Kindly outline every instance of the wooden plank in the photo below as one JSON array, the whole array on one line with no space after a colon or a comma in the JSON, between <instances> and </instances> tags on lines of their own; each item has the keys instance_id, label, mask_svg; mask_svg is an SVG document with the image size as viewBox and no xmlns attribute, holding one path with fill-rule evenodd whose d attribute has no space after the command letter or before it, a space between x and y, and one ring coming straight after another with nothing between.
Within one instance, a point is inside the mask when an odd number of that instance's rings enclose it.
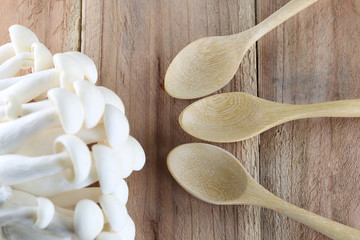
<instances>
[{"instance_id":1,"label":"wooden plank","mask_svg":"<svg viewBox=\"0 0 360 240\"><path fill-rule=\"evenodd\" d=\"M358 46L360 18L358 14L360 10L360 2L355 0L319 0L316 4L288 21L261 39L258 43L259 96L266 99L283 103L304 104L343 99L358 98L360 94L359 81L360 50ZM278 196L305 209L347 225L360 229L360 187L358 183L360 178L359 163L360 134L358 130L360 123L359 119L321 118L290 122L265 132L260 139L260 180L265 187ZM263 239L327 239L326 237L285 217L264 209L261 214ZM257 21L261 21L289 1L287 0L257 0Z\"/></svg>"},{"instance_id":2,"label":"wooden plank","mask_svg":"<svg viewBox=\"0 0 360 240\"><path fill-rule=\"evenodd\" d=\"M9 27L14 24L20 24L29 28L38 36L39 40L47 46L53 54L60 52L80 49L80 28L81 6L81 0L54 1L38 0L5 0L1 1L0 14L1 29L0 34L1 45L10 41L8 30Z\"/></svg>"},{"instance_id":3,"label":"wooden plank","mask_svg":"<svg viewBox=\"0 0 360 240\"><path fill-rule=\"evenodd\" d=\"M82 51L94 58L100 72L100 84L112 89L118 93L124 102L131 127L131 134L137 138L144 148L147 155L147 163L143 170L130 176L127 180L130 190L130 200L127 205L129 213L134 220L137 228L137 239L260 239L260 209L251 207L215 206L202 202L190 196L173 180L166 167L166 156L171 149L180 144L197 140L190 137L181 130L177 120L181 110L192 101L174 100L164 91L163 84L165 72L172 59L185 45L198 38L213 35L224 35L238 32L254 25L255 19L255 0L228 0L224 1L206 0L193 1L177 0L136 0L132 1L98 0L83 0ZM245 91L256 94L256 53L254 47L245 58L234 80L223 91ZM244 164L254 177L258 178L258 146L257 137L243 143L221 145L240 158Z\"/></svg>"}]
</instances>

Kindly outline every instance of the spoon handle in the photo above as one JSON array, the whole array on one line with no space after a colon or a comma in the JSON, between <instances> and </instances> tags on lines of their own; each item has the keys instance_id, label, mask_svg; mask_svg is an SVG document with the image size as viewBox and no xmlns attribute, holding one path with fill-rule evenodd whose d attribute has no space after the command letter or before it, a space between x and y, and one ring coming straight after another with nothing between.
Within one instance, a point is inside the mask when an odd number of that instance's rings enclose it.
<instances>
[{"instance_id":1,"label":"spoon handle","mask_svg":"<svg viewBox=\"0 0 360 240\"><path fill-rule=\"evenodd\" d=\"M328 102L314 104L300 105L291 105L288 109L286 114L293 120L298 119L306 118L325 117L360 117L360 99L354 99L350 100L344 100Z\"/></svg>"},{"instance_id":2,"label":"spoon handle","mask_svg":"<svg viewBox=\"0 0 360 240\"><path fill-rule=\"evenodd\" d=\"M269 194L267 201L264 201L260 206L268 208L283 214L303 224L308 226L321 233L333 239L340 240L351 240L360 239L360 231L356 229L347 226L331 220L320 216L308 211L291 204L279 198L272 194Z\"/></svg>"},{"instance_id":3,"label":"spoon handle","mask_svg":"<svg viewBox=\"0 0 360 240\"><path fill-rule=\"evenodd\" d=\"M279 25L309 6L318 1L316 0L292 0L285 5L270 16L254 27L249 30L249 31L253 32L253 35L255 42L267 33Z\"/></svg>"}]
</instances>

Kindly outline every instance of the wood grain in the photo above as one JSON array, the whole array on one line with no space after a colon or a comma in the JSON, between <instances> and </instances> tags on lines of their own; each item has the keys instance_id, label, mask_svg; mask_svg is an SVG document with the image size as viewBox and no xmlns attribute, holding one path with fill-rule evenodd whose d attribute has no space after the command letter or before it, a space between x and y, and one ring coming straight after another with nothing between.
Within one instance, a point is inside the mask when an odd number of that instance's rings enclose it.
<instances>
[{"instance_id":1,"label":"wood grain","mask_svg":"<svg viewBox=\"0 0 360 240\"><path fill-rule=\"evenodd\" d=\"M130 191L130 200L127 206L129 213L134 220L137 228L137 239L256 239L260 237L259 208L213 206L191 197L173 180L166 166L166 156L172 148L182 143L196 141L182 131L177 121L180 111L191 101L174 100L163 90L163 80L166 69L177 52L191 41L204 36L235 33L254 25L255 19L254 2L238 1L226 1L221 4L217 1L139 0L127 1L83 0L82 50L90 56L94 57L100 73L100 84L112 89L118 93L124 102L131 127L131 134L136 137L143 146L147 155L147 163L143 170L130 176L128 180ZM246 57L235 79L225 90L244 90L256 94L256 58L255 51L253 47ZM226 147L242 159L253 175L257 178L258 164L257 139L243 143L225 145Z\"/></svg>"},{"instance_id":2,"label":"wood grain","mask_svg":"<svg viewBox=\"0 0 360 240\"><path fill-rule=\"evenodd\" d=\"M0 15L1 28L0 35L1 45L10 41L8 30L9 27L14 24L20 24L25 26L32 30L36 34L40 41L46 45L53 54L59 52L74 50L80 50L80 34L81 0L52 1L40 0L1 0Z\"/></svg>"},{"instance_id":3,"label":"wood grain","mask_svg":"<svg viewBox=\"0 0 360 240\"><path fill-rule=\"evenodd\" d=\"M166 167L165 158L172 148L182 143L199 141L190 137L179 128L178 115L191 101L176 100L167 95L163 88L163 80L167 68L174 56L190 42L201 37L236 33L249 28L264 19L285 4L289 0L198 0L194 1L178 0L61 0L3 0L0 9L0 19L2 26L0 33L1 44L9 41L7 29L12 24L19 23L31 28L53 53L70 50L81 50L93 58L99 70L100 84L110 88L118 93L124 101L131 126L131 134L137 138L144 147L147 155L147 164L141 172L132 174L128 181L130 189L130 201L127 207L137 226L137 239L318 239L327 238L287 218L270 211L254 207L216 206L202 202L190 196L171 177ZM272 101L287 103L311 103L360 97L360 88L357 79L359 75L359 48L357 44L360 34L360 3L356 0L320 0L314 6L294 17L261 39L246 55L234 79L219 92L243 91L256 95L259 85L259 96ZM360 199L359 144L360 134L358 128L360 121L356 119L314 119L290 122L265 132L261 137L260 151L257 137L241 143L220 145L238 157L250 174L273 193L290 202L320 215L360 229Z\"/></svg>"},{"instance_id":4,"label":"wood grain","mask_svg":"<svg viewBox=\"0 0 360 240\"><path fill-rule=\"evenodd\" d=\"M358 41L360 34L358 28L360 21L359 14L360 6L359 1L321 0L264 37L258 42L259 96L269 100L286 103L306 104L333 100L358 98L360 93L358 85L359 67L360 63ZM360 123L359 119L329 119L321 118L290 122L265 132L261 137L260 156L260 179L262 184L276 195L296 205L323 216L359 229L360 216L359 211L360 189L357 183L360 177L359 166L359 134L358 128ZM266 210L261 211L263 239L327 239L327 238L287 218ZM285 0L269 1L257 0L257 17L259 22L288 1Z\"/></svg>"}]
</instances>

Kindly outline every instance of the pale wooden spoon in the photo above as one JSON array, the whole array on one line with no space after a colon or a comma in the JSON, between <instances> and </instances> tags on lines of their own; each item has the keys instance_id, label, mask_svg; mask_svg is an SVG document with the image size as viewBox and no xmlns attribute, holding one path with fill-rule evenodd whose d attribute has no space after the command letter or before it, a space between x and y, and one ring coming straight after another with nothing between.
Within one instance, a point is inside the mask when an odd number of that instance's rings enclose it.
<instances>
[{"instance_id":1,"label":"pale wooden spoon","mask_svg":"<svg viewBox=\"0 0 360 240\"><path fill-rule=\"evenodd\" d=\"M234 35L209 37L196 40L188 45L181 51L177 55L173 60L168 69L165 78L165 89L172 97L183 99L191 99L205 96L225 86L232 78L236 72L243 57L251 46L266 33L307 7L316 2L318 0L292 0L262 22L249 30Z\"/></svg>"},{"instance_id":2,"label":"pale wooden spoon","mask_svg":"<svg viewBox=\"0 0 360 240\"><path fill-rule=\"evenodd\" d=\"M310 227L327 236L333 239L345 240L352 239L360 239L360 231L330 220L295 206L275 196L255 181L249 174L235 157L221 148L212 145L200 143L193 143L191 144L185 144L177 147L170 152L167 158L168 169L177 182L187 191L194 196L206 202L214 204L230 205L243 204L259 206L274 210Z\"/></svg>"},{"instance_id":3,"label":"pale wooden spoon","mask_svg":"<svg viewBox=\"0 0 360 240\"><path fill-rule=\"evenodd\" d=\"M184 109L180 115L179 120L181 127L188 133L200 139L215 142L233 142L247 139L257 135L275 126L291 120L320 117L360 117L360 99L327 102L315 104L299 105L278 103L269 101L241 92L230 92L232 93L217 94L194 102Z\"/></svg>"}]
</instances>

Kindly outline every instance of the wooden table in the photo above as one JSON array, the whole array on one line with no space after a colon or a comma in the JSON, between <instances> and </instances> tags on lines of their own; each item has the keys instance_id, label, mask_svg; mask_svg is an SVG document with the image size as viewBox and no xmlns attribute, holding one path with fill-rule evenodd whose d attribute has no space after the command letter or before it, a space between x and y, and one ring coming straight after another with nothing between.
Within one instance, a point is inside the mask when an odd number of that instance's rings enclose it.
<instances>
[{"instance_id":1,"label":"wooden table","mask_svg":"<svg viewBox=\"0 0 360 240\"><path fill-rule=\"evenodd\" d=\"M2 0L0 6L1 44L9 41L7 29L13 24L18 23L31 28L53 53L71 50L80 50L90 56L96 63L100 76L99 83L117 92L124 101L131 126L131 134L139 140L147 153L147 164L142 171L134 173L127 179L130 189L129 213L136 223L138 239L174 239L178 240L193 239L328 239L308 228L274 212L256 207L240 206L214 206L198 200L189 195L176 183L167 170L165 159L169 151L179 144L198 141L182 131L177 120L182 109L193 101L172 99L164 90L163 83L166 70L174 56L189 42L204 36L232 34L247 29L268 16L289 0L282 0L114 0ZM266 99L283 103L304 104L335 100L356 98L360 96L360 0L320 0L314 5L263 37L246 55L234 79L219 92L245 91ZM248 170L259 182L276 195L292 203L323 216L353 227L360 229L360 119L320 118L290 122L274 128L255 138L239 143L220 145L238 157Z\"/></svg>"}]
</instances>

